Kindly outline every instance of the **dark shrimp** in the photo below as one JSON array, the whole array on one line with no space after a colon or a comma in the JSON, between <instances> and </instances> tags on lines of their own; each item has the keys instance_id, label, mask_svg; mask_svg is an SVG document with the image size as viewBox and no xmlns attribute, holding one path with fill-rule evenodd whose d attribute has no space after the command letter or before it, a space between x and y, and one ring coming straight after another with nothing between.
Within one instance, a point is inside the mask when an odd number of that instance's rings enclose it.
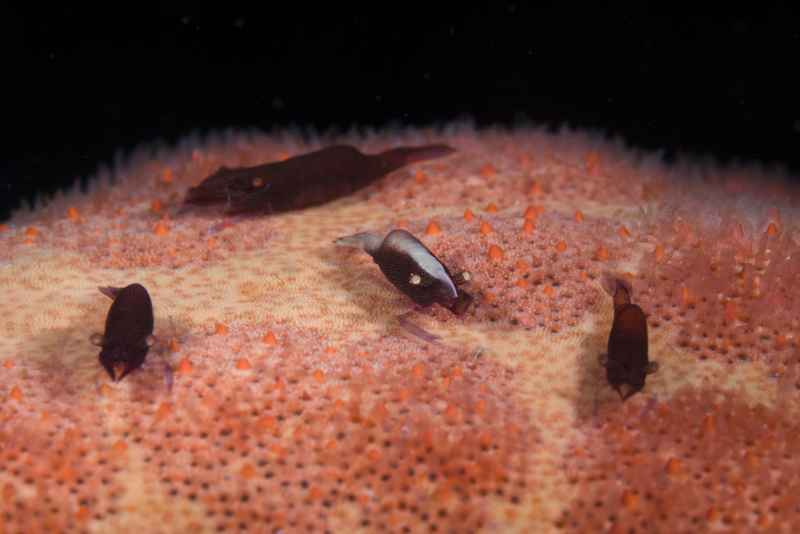
<instances>
[{"instance_id":1,"label":"dark shrimp","mask_svg":"<svg viewBox=\"0 0 800 534\"><path fill-rule=\"evenodd\" d=\"M338 245L359 248L370 254L388 280L398 289L410 298L421 309L436 303L447 308L457 316L466 312L473 300L471 295L459 287L471 279L469 273L463 272L453 277L447 267L421 242L406 230L398 229L391 231L383 240L377 234L366 232L340 238L334 242ZM436 337L416 327L409 328L406 313L401 317L401 325L416 335L427 341L433 341Z\"/></svg>"},{"instance_id":2,"label":"dark shrimp","mask_svg":"<svg viewBox=\"0 0 800 534\"><path fill-rule=\"evenodd\" d=\"M447 268L422 242L404 229L392 230L384 239L373 233L367 232L340 238L334 242L338 245L360 248L369 253L389 281L422 308L437 303L457 314L464 314L472 300L472 296L457 287L469 280L469 273L461 273L454 277Z\"/></svg>"},{"instance_id":3,"label":"dark shrimp","mask_svg":"<svg viewBox=\"0 0 800 534\"><path fill-rule=\"evenodd\" d=\"M110 287L97 288L104 294L113 300L106 319L104 335L95 334L90 338L94 344L102 347L99 356L99 361L114 382L119 381L131 372L143 365L149 349L153 343L154 315L150 297L147 291L142 285L135 283L122 288ZM117 377L115 371L118 366L122 366L122 373Z\"/></svg>"},{"instance_id":4,"label":"dark shrimp","mask_svg":"<svg viewBox=\"0 0 800 534\"><path fill-rule=\"evenodd\" d=\"M344 145L333 146L278 162L273 162L251 167L228 168L222 167L197 186L190 189L185 197L185 205L198 205L226 203L226 214L256 213L277 213L319 205L351 194L393 171L415 162L447 156L455 151L450 146L440 144L415 147L399 147L373 155L365 155L352 146Z\"/></svg>"},{"instance_id":5,"label":"dark shrimp","mask_svg":"<svg viewBox=\"0 0 800 534\"><path fill-rule=\"evenodd\" d=\"M632 290L630 284L620 278L605 275L602 286L614 299L614 318L608 342L608 353L601 356L601 364L605 366L607 373L607 381L619 394L623 401L644 388L646 376L658 370L658 363L649 361L648 352L648 340L646 316L639 306L631 303Z\"/></svg>"}]
</instances>

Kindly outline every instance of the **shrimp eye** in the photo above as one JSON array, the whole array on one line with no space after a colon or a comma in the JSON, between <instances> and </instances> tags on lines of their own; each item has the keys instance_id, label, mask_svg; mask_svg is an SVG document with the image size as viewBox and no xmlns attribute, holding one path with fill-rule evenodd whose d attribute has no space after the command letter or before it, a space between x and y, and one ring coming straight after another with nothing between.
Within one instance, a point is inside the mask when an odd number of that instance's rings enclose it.
<instances>
[{"instance_id":1,"label":"shrimp eye","mask_svg":"<svg viewBox=\"0 0 800 534\"><path fill-rule=\"evenodd\" d=\"M257 177L252 180L252 186L256 188L260 188L264 185L264 181L263 178Z\"/></svg>"},{"instance_id":2,"label":"shrimp eye","mask_svg":"<svg viewBox=\"0 0 800 534\"><path fill-rule=\"evenodd\" d=\"M420 285L422 280L421 276L415 273L412 273L409 278L409 284L414 285Z\"/></svg>"},{"instance_id":3,"label":"shrimp eye","mask_svg":"<svg viewBox=\"0 0 800 534\"><path fill-rule=\"evenodd\" d=\"M457 285L461 285L468 282L472 279L471 273L467 271L463 271L453 276L453 282Z\"/></svg>"}]
</instances>

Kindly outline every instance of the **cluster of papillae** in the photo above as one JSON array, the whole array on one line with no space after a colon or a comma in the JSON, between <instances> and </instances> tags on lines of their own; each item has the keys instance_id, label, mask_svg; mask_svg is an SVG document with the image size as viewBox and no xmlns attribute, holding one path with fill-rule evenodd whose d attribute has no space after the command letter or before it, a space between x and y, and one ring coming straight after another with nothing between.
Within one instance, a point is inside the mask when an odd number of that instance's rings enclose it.
<instances>
[{"instance_id":1,"label":"cluster of papillae","mask_svg":"<svg viewBox=\"0 0 800 534\"><path fill-rule=\"evenodd\" d=\"M555 525L561 530L576 532L640 532L665 533L721 530L739 532L792 532L800 522L800 515L794 490L800 483L800 469L796 457L800 441L800 426L795 419L781 410L749 405L731 393L712 390L682 390L667 401L604 407L594 419L583 440L566 454L564 469L578 496Z\"/></svg>"},{"instance_id":2,"label":"cluster of papillae","mask_svg":"<svg viewBox=\"0 0 800 534\"><path fill-rule=\"evenodd\" d=\"M365 340L358 346L324 347L316 336L281 328L257 336L221 329L208 342L224 341L238 350L225 377L219 374L220 364L213 355L180 356L169 394L158 367L147 368L127 379L137 393L127 401L103 385L99 410L85 403L56 413L17 414L14 433L4 433L1 471L21 480L24 490L5 485L3 524L10 529L67 529L85 526L88 520L108 520L125 510L125 472L130 462L143 461L152 480L145 481L173 499L174 516L181 516L179 501L203 504L203 523L219 530L280 529L315 532L357 528L386 532L412 532L424 524L429 530L479 529L489 521L488 506L515 508L524 502L531 480L526 454L538 441L524 409L512 401L511 376L501 367L469 354L423 346L414 350L394 338ZM104 403L126 404L117 436L101 430ZM32 502L24 495L30 489L46 496L45 500ZM53 392L52 402L69 401L73 396ZM144 452L141 458L132 458L129 444ZM222 386L233 378L240 384L235 389ZM203 345L192 348L203 354Z\"/></svg>"},{"instance_id":3,"label":"cluster of papillae","mask_svg":"<svg viewBox=\"0 0 800 534\"><path fill-rule=\"evenodd\" d=\"M732 213L706 222L679 210L652 225L653 244L644 255L634 286L642 304L649 311L651 327L675 325L677 332L674 344L697 355L700 360L710 359L730 364L751 360L766 365L771 375L793 389L800 389L797 375L798 347L796 318L800 313L800 301L793 293L800 280L800 243L796 229L784 224L777 210L771 210L751 224L743 217Z\"/></svg>"}]
</instances>

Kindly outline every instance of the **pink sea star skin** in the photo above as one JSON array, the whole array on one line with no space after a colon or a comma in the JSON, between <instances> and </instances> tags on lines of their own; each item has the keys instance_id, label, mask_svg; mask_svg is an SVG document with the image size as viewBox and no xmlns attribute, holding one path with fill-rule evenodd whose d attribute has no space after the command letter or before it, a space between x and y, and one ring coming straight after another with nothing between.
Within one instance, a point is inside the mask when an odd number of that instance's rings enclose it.
<instances>
[{"instance_id":1,"label":"pink sea star skin","mask_svg":"<svg viewBox=\"0 0 800 534\"><path fill-rule=\"evenodd\" d=\"M88 194L64 194L38 210L16 213L0 235L0 532L168 532L197 531L272 532L693 532L705 530L792 532L800 517L791 489L800 486L799 442L800 352L798 341L800 250L797 209L800 192L776 172L683 163L667 168L654 157L579 133L548 134L534 129L482 132L457 124L437 129L358 134L302 142L300 135L231 134L132 155L129 162L95 181ZM459 150L446 160L421 162L395 172L354 195L314 208L272 216L229 219L211 213L178 213L185 192L220 167L255 165L343 142L371 154L399 145L445 143ZM383 276L368 255L332 245L337 237L368 231L383 235L395 227L410 230L444 263L472 273L464 288L477 297L463 317L434 305L413 320L441 341L430 345L406 333L395 320L410 304ZM607 271L625 279L648 318L650 356L661 364L642 391L622 404L597 360L608 340L614 305L600 284ZM102 329L109 303L97 286L124 286L135 281L148 288L154 306L156 339L144 365L117 384L109 380L88 337Z\"/></svg>"}]
</instances>

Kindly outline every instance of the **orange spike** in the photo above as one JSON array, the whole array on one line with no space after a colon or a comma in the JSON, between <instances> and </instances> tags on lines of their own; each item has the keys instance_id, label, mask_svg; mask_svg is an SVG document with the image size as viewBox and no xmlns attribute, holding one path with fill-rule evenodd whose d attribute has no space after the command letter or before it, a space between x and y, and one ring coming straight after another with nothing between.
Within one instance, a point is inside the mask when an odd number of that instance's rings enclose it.
<instances>
[{"instance_id":1,"label":"orange spike","mask_svg":"<svg viewBox=\"0 0 800 534\"><path fill-rule=\"evenodd\" d=\"M491 213L496 213L498 210L497 206L493 203L489 203L485 208L485 211Z\"/></svg>"},{"instance_id":2,"label":"orange spike","mask_svg":"<svg viewBox=\"0 0 800 534\"><path fill-rule=\"evenodd\" d=\"M445 413L445 418L448 424L455 424L461 421L461 413L460 409L456 406L452 404L448 404Z\"/></svg>"},{"instance_id":3,"label":"orange spike","mask_svg":"<svg viewBox=\"0 0 800 534\"><path fill-rule=\"evenodd\" d=\"M716 427L715 419L712 414L709 414L704 417L702 425L704 434L708 434L713 433Z\"/></svg>"},{"instance_id":4,"label":"orange spike","mask_svg":"<svg viewBox=\"0 0 800 534\"><path fill-rule=\"evenodd\" d=\"M17 401L21 401L23 396L21 390L18 386L14 386L11 390L9 394L9 398L14 400Z\"/></svg>"},{"instance_id":5,"label":"orange spike","mask_svg":"<svg viewBox=\"0 0 800 534\"><path fill-rule=\"evenodd\" d=\"M3 500L7 503L11 501L14 496L16 492L15 487L8 481L3 487L2 494Z\"/></svg>"},{"instance_id":6,"label":"orange spike","mask_svg":"<svg viewBox=\"0 0 800 534\"><path fill-rule=\"evenodd\" d=\"M533 233L535 226L532 220L525 220L524 225L523 223L522 231L525 235L529 235Z\"/></svg>"},{"instance_id":7,"label":"orange spike","mask_svg":"<svg viewBox=\"0 0 800 534\"><path fill-rule=\"evenodd\" d=\"M162 173L162 174L161 178L163 182L168 184L173 182L173 173L171 169L172 168L165 168Z\"/></svg>"},{"instance_id":8,"label":"orange spike","mask_svg":"<svg viewBox=\"0 0 800 534\"><path fill-rule=\"evenodd\" d=\"M693 295L685 285L681 287L681 298L683 305L688 305L693 303L694 299Z\"/></svg>"},{"instance_id":9,"label":"orange spike","mask_svg":"<svg viewBox=\"0 0 800 534\"><path fill-rule=\"evenodd\" d=\"M67 465L61 468L57 474L58 477L66 482L71 482L75 480L76 474L75 470L71 466ZM65 433L65 442L70 442L71 441Z\"/></svg>"},{"instance_id":10,"label":"orange spike","mask_svg":"<svg viewBox=\"0 0 800 534\"><path fill-rule=\"evenodd\" d=\"M590 151L586 156L585 163L587 172L591 175L595 175L599 172L600 162L600 155L595 151Z\"/></svg>"},{"instance_id":11,"label":"orange spike","mask_svg":"<svg viewBox=\"0 0 800 534\"><path fill-rule=\"evenodd\" d=\"M543 289L544 292L548 297L553 298L555 295L555 291L553 287L548 285L546 285Z\"/></svg>"},{"instance_id":12,"label":"orange spike","mask_svg":"<svg viewBox=\"0 0 800 534\"><path fill-rule=\"evenodd\" d=\"M223 323L216 323L215 326L215 334L220 335L226 335L229 331L227 326Z\"/></svg>"},{"instance_id":13,"label":"orange spike","mask_svg":"<svg viewBox=\"0 0 800 534\"><path fill-rule=\"evenodd\" d=\"M427 179L427 175L421 170L417 170L415 174L415 182L419 184L420 184L424 183Z\"/></svg>"},{"instance_id":14,"label":"orange spike","mask_svg":"<svg viewBox=\"0 0 800 534\"><path fill-rule=\"evenodd\" d=\"M170 404L166 402L162 402L157 410L155 414L155 420L158 422L162 421L167 418L170 414L172 410Z\"/></svg>"},{"instance_id":15,"label":"orange spike","mask_svg":"<svg viewBox=\"0 0 800 534\"><path fill-rule=\"evenodd\" d=\"M476 404L475 407L475 413L480 416L484 416L486 408L486 403L485 399L479 399Z\"/></svg>"},{"instance_id":16,"label":"orange spike","mask_svg":"<svg viewBox=\"0 0 800 534\"><path fill-rule=\"evenodd\" d=\"M480 234L486 236L492 233L494 231L493 230L490 224L484 221L482 221L480 227Z\"/></svg>"},{"instance_id":17,"label":"orange spike","mask_svg":"<svg viewBox=\"0 0 800 534\"><path fill-rule=\"evenodd\" d=\"M523 260L521 259L514 264L515 269L521 272L527 272L530 268L529 264Z\"/></svg>"},{"instance_id":18,"label":"orange spike","mask_svg":"<svg viewBox=\"0 0 800 534\"><path fill-rule=\"evenodd\" d=\"M155 199L151 201L150 207L150 211L153 213L160 213L162 209L162 205L159 199Z\"/></svg>"},{"instance_id":19,"label":"orange spike","mask_svg":"<svg viewBox=\"0 0 800 534\"><path fill-rule=\"evenodd\" d=\"M28 237L33 238L38 236L39 235L39 231L37 228L33 227L27 227L25 231L25 235Z\"/></svg>"},{"instance_id":20,"label":"orange spike","mask_svg":"<svg viewBox=\"0 0 800 534\"><path fill-rule=\"evenodd\" d=\"M422 363L418 363L412 368L412 372L415 378L420 379L424 377L425 370L425 366Z\"/></svg>"},{"instance_id":21,"label":"orange spike","mask_svg":"<svg viewBox=\"0 0 800 534\"><path fill-rule=\"evenodd\" d=\"M678 459L673 457L669 459L665 467L666 471L669 475L678 475L683 471L683 467L682 462Z\"/></svg>"},{"instance_id":22,"label":"orange spike","mask_svg":"<svg viewBox=\"0 0 800 534\"><path fill-rule=\"evenodd\" d=\"M275 429L277 422L275 416L264 416L257 421L257 425L260 429L268 431Z\"/></svg>"},{"instance_id":23,"label":"orange spike","mask_svg":"<svg viewBox=\"0 0 800 534\"><path fill-rule=\"evenodd\" d=\"M256 469L252 465L248 463L243 465L240 471L241 477L248 480L254 478L256 474Z\"/></svg>"},{"instance_id":24,"label":"orange spike","mask_svg":"<svg viewBox=\"0 0 800 534\"><path fill-rule=\"evenodd\" d=\"M724 314L726 322L730 323L734 321L737 317L737 303L734 301L726 301L724 308Z\"/></svg>"},{"instance_id":25,"label":"orange spike","mask_svg":"<svg viewBox=\"0 0 800 534\"><path fill-rule=\"evenodd\" d=\"M490 259L494 261L498 261L502 260L504 254L501 248L496 245L491 245L488 250L488 255Z\"/></svg>"},{"instance_id":26,"label":"orange spike","mask_svg":"<svg viewBox=\"0 0 800 534\"><path fill-rule=\"evenodd\" d=\"M277 340L273 332L270 331L265 334L262 338L262 342L268 345L273 346L277 345Z\"/></svg>"},{"instance_id":27,"label":"orange spike","mask_svg":"<svg viewBox=\"0 0 800 534\"><path fill-rule=\"evenodd\" d=\"M88 520L90 516L90 512L88 508L84 506L80 506L75 514L75 519L81 522L84 522Z\"/></svg>"},{"instance_id":28,"label":"orange spike","mask_svg":"<svg viewBox=\"0 0 800 534\"><path fill-rule=\"evenodd\" d=\"M439 225L434 221L430 221L425 231L426 235L435 235L440 234L442 230L441 229Z\"/></svg>"},{"instance_id":29,"label":"orange spike","mask_svg":"<svg viewBox=\"0 0 800 534\"><path fill-rule=\"evenodd\" d=\"M163 236L169 233L169 227L165 221L160 221L153 227L153 233L159 236Z\"/></svg>"},{"instance_id":30,"label":"orange spike","mask_svg":"<svg viewBox=\"0 0 800 534\"><path fill-rule=\"evenodd\" d=\"M557 243L555 247L557 252L561 253L565 252L567 248L567 244L562 240Z\"/></svg>"},{"instance_id":31,"label":"orange spike","mask_svg":"<svg viewBox=\"0 0 800 534\"><path fill-rule=\"evenodd\" d=\"M313 375L314 378L316 382L321 383L325 382L325 375L323 371L321 370L316 370Z\"/></svg>"},{"instance_id":32,"label":"orange spike","mask_svg":"<svg viewBox=\"0 0 800 534\"><path fill-rule=\"evenodd\" d=\"M128 447L127 443L123 440L119 440L113 444L112 447L113 452L118 455L121 455L127 451Z\"/></svg>"},{"instance_id":33,"label":"orange spike","mask_svg":"<svg viewBox=\"0 0 800 534\"><path fill-rule=\"evenodd\" d=\"M10 369L14 367L14 365L13 360L8 359L10 360L5 360L4 364L3 362L3 367L7 369Z\"/></svg>"},{"instance_id":34,"label":"orange spike","mask_svg":"<svg viewBox=\"0 0 800 534\"><path fill-rule=\"evenodd\" d=\"M625 226L621 226L618 230L618 234L623 238L629 238L631 234Z\"/></svg>"},{"instance_id":35,"label":"orange spike","mask_svg":"<svg viewBox=\"0 0 800 534\"><path fill-rule=\"evenodd\" d=\"M609 253L608 249L604 246L600 246L597 250L595 254L595 258L600 261L605 261L609 259Z\"/></svg>"},{"instance_id":36,"label":"orange spike","mask_svg":"<svg viewBox=\"0 0 800 534\"><path fill-rule=\"evenodd\" d=\"M69 207L67 211L67 215L70 220L74 222L78 222L80 219L80 214L78 210L74 207Z\"/></svg>"},{"instance_id":37,"label":"orange spike","mask_svg":"<svg viewBox=\"0 0 800 534\"><path fill-rule=\"evenodd\" d=\"M654 251L655 260L658 264L659 263L663 260L665 252L664 248L661 244L657 244Z\"/></svg>"},{"instance_id":38,"label":"orange spike","mask_svg":"<svg viewBox=\"0 0 800 534\"><path fill-rule=\"evenodd\" d=\"M245 358L239 358L236 364L237 369L242 370L247 370L251 369L251 365L249 361Z\"/></svg>"},{"instance_id":39,"label":"orange spike","mask_svg":"<svg viewBox=\"0 0 800 534\"><path fill-rule=\"evenodd\" d=\"M174 338L170 338L168 345L168 349L172 352L177 352L180 350L180 346L176 339Z\"/></svg>"},{"instance_id":40,"label":"orange spike","mask_svg":"<svg viewBox=\"0 0 800 534\"><path fill-rule=\"evenodd\" d=\"M531 196L537 196L542 195L543 191L541 187L537 182L533 182L529 190L528 195Z\"/></svg>"},{"instance_id":41,"label":"orange spike","mask_svg":"<svg viewBox=\"0 0 800 534\"><path fill-rule=\"evenodd\" d=\"M518 280L515 283L516 286L524 289L528 287L529 283L527 279L522 278Z\"/></svg>"},{"instance_id":42,"label":"orange spike","mask_svg":"<svg viewBox=\"0 0 800 534\"><path fill-rule=\"evenodd\" d=\"M770 222L767 228L766 232L768 236L773 237L778 235L779 231L778 227L774 222Z\"/></svg>"},{"instance_id":43,"label":"orange spike","mask_svg":"<svg viewBox=\"0 0 800 534\"><path fill-rule=\"evenodd\" d=\"M584 219L584 217L581 211L579 210L578 209L575 213L575 218L576 222L582 222Z\"/></svg>"},{"instance_id":44,"label":"orange spike","mask_svg":"<svg viewBox=\"0 0 800 534\"><path fill-rule=\"evenodd\" d=\"M177 373L185 375L192 372L193 367L191 363L188 358L182 358L178 364Z\"/></svg>"},{"instance_id":45,"label":"orange spike","mask_svg":"<svg viewBox=\"0 0 800 534\"><path fill-rule=\"evenodd\" d=\"M390 414L386 406L382 403L378 403L373 409L371 414L371 418L376 424L380 424L386 420Z\"/></svg>"},{"instance_id":46,"label":"orange spike","mask_svg":"<svg viewBox=\"0 0 800 534\"><path fill-rule=\"evenodd\" d=\"M496 173L496 169L491 163L487 163L487 164L482 167L481 166L480 172L481 176L485 178L489 178L493 177Z\"/></svg>"},{"instance_id":47,"label":"orange spike","mask_svg":"<svg viewBox=\"0 0 800 534\"><path fill-rule=\"evenodd\" d=\"M524 213L523 217L528 220L536 220L539 214L539 211L535 206L531 205L526 208L526 210Z\"/></svg>"},{"instance_id":48,"label":"orange spike","mask_svg":"<svg viewBox=\"0 0 800 534\"><path fill-rule=\"evenodd\" d=\"M463 217L467 222L471 222L473 220L474 216L472 211L468 208L464 211Z\"/></svg>"},{"instance_id":49,"label":"orange spike","mask_svg":"<svg viewBox=\"0 0 800 534\"><path fill-rule=\"evenodd\" d=\"M639 502L639 496L631 491L625 491L622 496L622 504L630 510L634 509L638 506Z\"/></svg>"},{"instance_id":50,"label":"orange spike","mask_svg":"<svg viewBox=\"0 0 800 534\"><path fill-rule=\"evenodd\" d=\"M706 513L706 518L708 522L713 522L720 518L718 517L720 516L719 512L715 507L711 506L712 507L709 507Z\"/></svg>"}]
</instances>

